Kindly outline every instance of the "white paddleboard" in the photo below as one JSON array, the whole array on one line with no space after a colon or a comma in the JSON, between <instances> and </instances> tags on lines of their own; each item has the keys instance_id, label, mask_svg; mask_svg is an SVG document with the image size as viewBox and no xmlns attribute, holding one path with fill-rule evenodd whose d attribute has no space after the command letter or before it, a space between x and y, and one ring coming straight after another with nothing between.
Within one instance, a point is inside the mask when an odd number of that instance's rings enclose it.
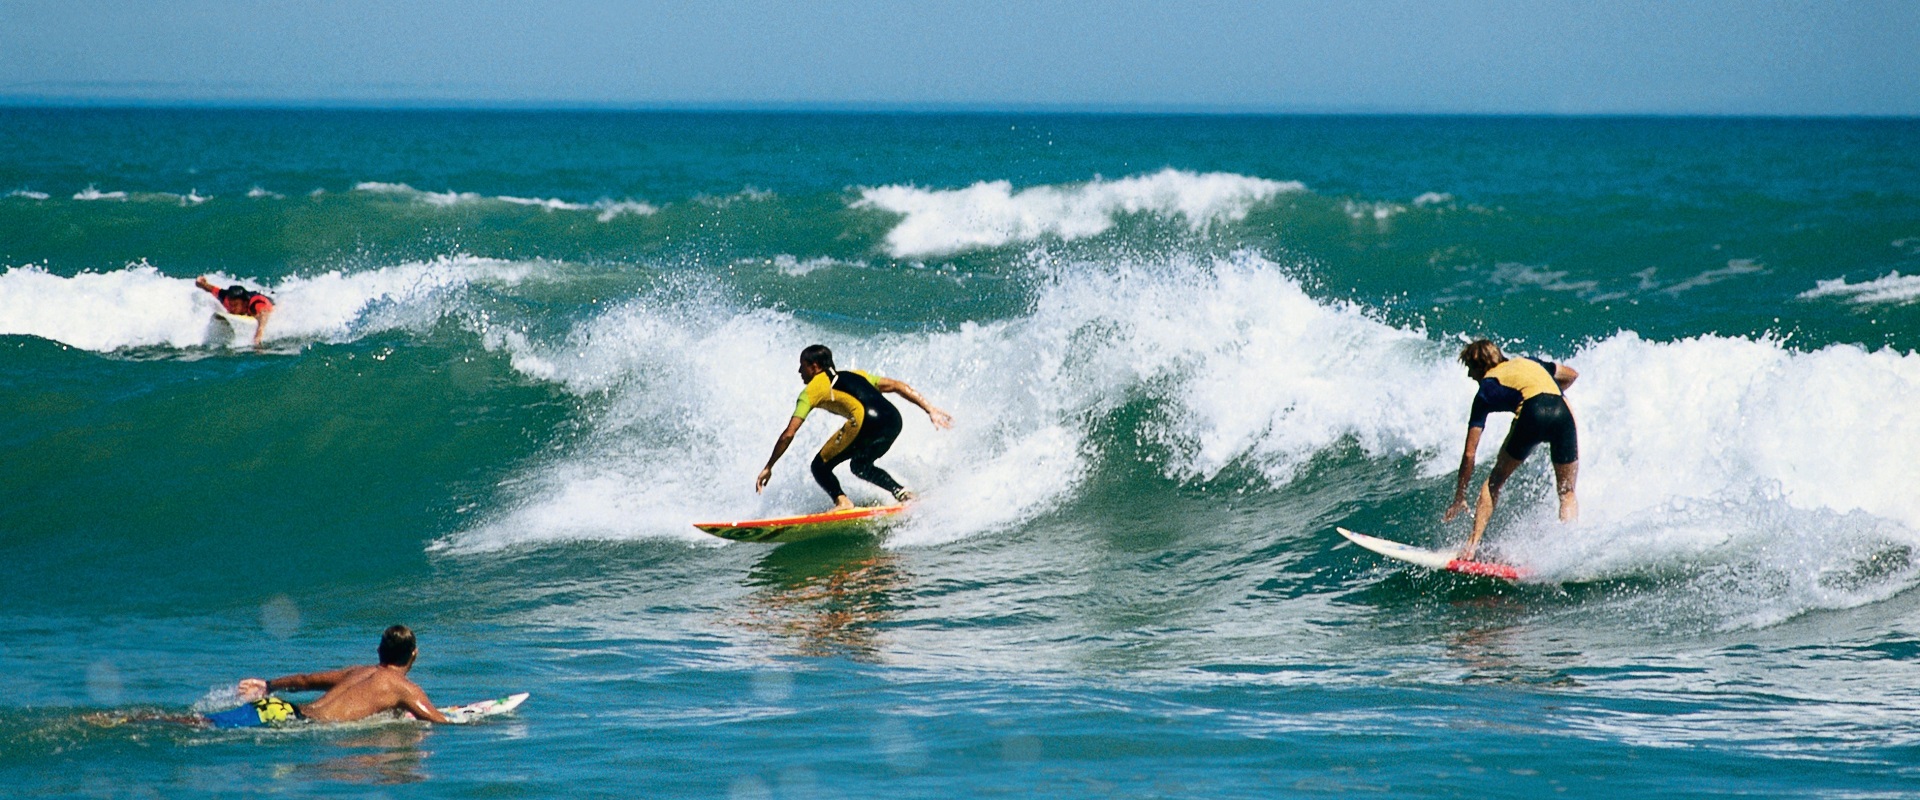
<instances>
[{"instance_id":1,"label":"white paddleboard","mask_svg":"<svg viewBox=\"0 0 1920 800\"><path fill-rule=\"evenodd\" d=\"M1343 537L1364 548L1389 558L1431 569L1470 575L1498 578L1516 582L1526 573L1521 568L1505 564L1459 559L1454 552L1425 549L1368 535L1337 527L1336 529Z\"/></svg>"}]
</instances>

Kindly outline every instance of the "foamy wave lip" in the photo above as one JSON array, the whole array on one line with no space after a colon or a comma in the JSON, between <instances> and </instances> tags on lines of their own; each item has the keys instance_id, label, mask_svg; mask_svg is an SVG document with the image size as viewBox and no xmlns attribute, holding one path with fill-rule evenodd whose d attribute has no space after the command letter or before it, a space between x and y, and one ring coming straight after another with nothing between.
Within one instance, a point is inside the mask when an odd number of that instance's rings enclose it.
<instances>
[{"instance_id":1,"label":"foamy wave lip","mask_svg":"<svg viewBox=\"0 0 1920 800\"><path fill-rule=\"evenodd\" d=\"M497 196L497 200L504 203L539 207L548 211L573 210L585 210L592 207L586 205L571 203L562 200L549 198L525 198L510 196Z\"/></svg>"},{"instance_id":2,"label":"foamy wave lip","mask_svg":"<svg viewBox=\"0 0 1920 800\"><path fill-rule=\"evenodd\" d=\"M623 215L650 215L658 212L656 207L641 201L603 199L591 204L576 203L554 198L530 198L504 195L491 197L469 192L430 192L417 189L405 183L363 182L354 185L354 191L401 196L421 203L442 207L487 202L536 207L549 211L598 211L597 220L607 222Z\"/></svg>"},{"instance_id":3,"label":"foamy wave lip","mask_svg":"<svg viewBox=\"0 0 1920 800\"><path fill-rule=\"evenodd\" d=\"M658 213L658 208L645 202L629 200L616 201L604 199L593 204L592 208L600 211L596 219L601 222L609 222L618 217L625 215L646 216Z\"/></svg>"},{"instance_id":4,"label":"foamy wave lip","mask_svg":"<svg viewBox=\"0 0 1920 800\"><path fill-rule=\"evenodd\" d=\"M213 344L224 339L224 331L213 322L214 300L187 278L170 278L143 260L117 271L60 277L37 266L17 267L0 275L0 334L32 335L96 352L155 346L186 348ZM209 275L217 285L239 283L267 291L277 303L264 340L349 338L369 331L421 325L436 320L443 311L432 304L444 291L480 280L515 283L530 275L535 265L463 256L453 256L356 273L332 272L312 277L288 279L275 288L221 274Z\"/></svg>"},{"instance_id":5,"label":"foamy wave lip","mask_svg":"<svg viewBox=\"0 0 1920 800\"><path fill-rule=\"evenodd\" d=\"M704 195L695 198L695 202L715 208L725 208L740 202L758 202L772 199L777 196L772 192L749 187L733 194L716 196Z\"/></svg>"},{"instance_id":6,"label":"foamy wave lip","mask_svg":"<svg viewBox=\"0 0 1920 800\"><path fill-rule=\"evenodd\" d=\"M125 191L101 192L95 186L91 186L73 195L72 199L78 201L125 201L129 199L129 193Z\"/></svg>"},{"instance_id":7,"label":"foamy wave lip","mask_svg":"<svg viewBox=\"0 0 1920 800\"><path fill-rule=\"evenodd\" d=\"M768 312L741 309L709 288L668 289L624 304L577 326L562 342L542 343L511 331L488 333L486 345L507 351L516 370L580 395L605 398L606 405L582 446L515 479L510 494L519 495L481 523L434 543L433 551L472 552L582 540L611 541L663 538L701 544L723 544L691 527L696 519L764 517L779 513L776 509L809 507L796 477L807 474L803 459L787 458L766 495L756 495L751 485L772 435L767 409L790 407L800 383L779 380L794 356L778 345L806 337L788 317ZM826 436L818 422L795 448Z\"/></svg>"},{"instance_id":8,"label":"foamy wave lip","mask_svg":"<svg viewBox=\"0 0 1920 800\"><path fill-rule=\"evenodd\" d=\"M50 199L49 193L40 192L24 189L17 189L8 193L7 197L16 198L28 199L37 201Z\"/></svg>"},{"instance_id":9,"label":"foamy wave lip","mask_svg":"<svg viewBox=\"0 0 1920 800\"><path fill-rule=\"evenodd\" d=\"M1796 599L1757 603L1739 614L1751 624L1769 624L1812 608L1840 607L1913 584L1911 567L1863 580L1852 588L1825 593L1853 555L1893 545L1920 548L1920 497L1911 491L1911 451L1920 444L1920 407L1886 400L1920 394L1920 355L1837 344L1812 352L1792 352L1777 341L1707 336L1651 343L1628 331L1587 347L1565 359L1583 376L1567 395L1579 422L1581 523L1568 526L1542 521L1499 539L1501 548L1568 580L1667 570L1723 569L1775 575L1800 589ZM1551 480L1543 471L1527 472L1516 498L1535 507L1522 516L1551 517ZM1817 409L1807 406L1807 386L1824 386Z\"/></svg>"},{"instance_id":10,"label":"foamy wave lip","mask_svg":"<svg viewBox=\"0 0 1920 800\"><path fill-rule=\"evenodd\" d=\"M781 254L774 257L771 261L772 266L782 274L791 277L803 277L815 272L839 266L868 267L868 263L862 260L844 261L826 256L821 256L803 260L789 254ZM755 263L767 263L762 261L755 260Z\"/></svg>"},{"instance_id":11,"label":"foamy wave lip","mask_svg":"<svg viewBox=\"0 0 1920 800\"><path fill-rule=\"evenodd\" d=\"M357 183L353 188L354 191L402 196L417 202L438 206L448 206L485 200L482 196L474 193L422 191L404 183L370 182Z\"/></svg>"},{"instance_id":12,"label":"foamy wave lip","mask_svg":"<svg viewBox=\"0 0 1920 800\"><path fill-rule=\"evenodd\" d=\"M16 267L0 275L0 334L32 335L98 353L127 347L161 345L188 347L206 342L212 305L196 309L193 294L206 295L193 287L191 282L167 277L143 260L121 270L104 273L83 272L70 278L54 275L37 266Z\"/></svg>"},{"instance_id":13,"label":"foamy wave lip","mask_svg":"<svg viewBox=\"0 0 1920 800\"><path fill-rule=\"evenodd\" d=\"M247 198L258 199L283 199L285 195L267 190L259 186L253 186L247 193Z\"/></svg>"},{"instance_id":14,"label":"foamy wave lip","mask_svg":"<svg viewBox=\"0 0 1920 800\"><path fill-rule=\"evenodd\" d=\"M162 192L132 193L125 191L102 192L92 185L72 196L75 201L156 202L177 203L184 206L195 205L208 201L212 197L199 195L196 188L185 195ZM38 199L47 199L43 193Z\"/></svg>"},{"instance_id":15,"label":"foamy wave lip","mask_svg":"<svg viewBox=\"0 0 1920 800\"><path fill-rule=\"evenodd\" d=\"M1074 187L1040 186L1015 192L1008 181L981 182L959 190L930 190L909 186L866 187L851 207L888 211L905 217L886 235L886 250L895 257L932 256L1035 240L1047 235L1072 240L1098 235L1111 228L1118 213L1150 213L1168 217L1180 216L1196 231L1218 223L1244 219L1253 206L1283 193L1306 191L1299 182L1281 182L1226 173L1198 174L1169 168L1155 174L1109 181L1101 178Z\"/></svg>"},{"instance_id":16,"label":"foamy wave lip","mask_svg":"<svg viewBox=\"0 0 1920 800\"><path fill-rule=\"evenodd\" d=\"M1252 253L1230 259L1123 266L1077 265L1058 271L1028 317L936 333L890 334L851 339L770 310L745 309L712 293L669 293L625 306L586 323L563 343L545 345L504 333L492 345L509 349L516 369L583 395L611 398L588 446L515 481L525 490L495 517L436 545L441 550L474 551L576 540L674 539L712 544L688 524L702 518L753 518L820 508L827 500L806 476L805 459L835 427L829 419L807 425L764 496L753 495L750 482L799 387L791 372L798 345L821 340L835 348L842 364L907 381L957 420L952 431L937 431L907 405L907 429L883 464L900 480L924 491L916 513L889 536L897 546L931 545L1015 527L1072 498L1093 459L1088 421L1146 391L1160 397L1180 424L1156 433L1169 453L1166 471L1182 479L1205 479L1234 463L1252 463L1282 483L1323 449L1352 440L1374 453L1432 452L1457 439L1460 403L1438 398L1418 377L1454 373L1440 347L1344 306L1321 306L1275 265ZM879 501L878 490L849 479L856 501ZM1292 380L1222 381L1216 375L1292 375ZM704 387L697 398L672 389L690 384Z\"/></svg>"},{"instance_id":17,"label":"foamy wave lip","mask_svg":"<svg viewBox=\"0 0 1920 800\"><path fill-rule=\"evenodd\" d=\"M310 277L297 277L284 280L273 292L276 308L267 330L267 338L294 338L342 341L379 330L418 328L438 320L447 311L437 303L447 292L479 281L511 286L528 279L541 266L536 262L517 262L459 254L361 272L332 271Z\"/></svg>"},{"instance_id":18,"label":"foamy wave lip","mask_svg":"<svg viewBox=\"0 0 1920 800\"><path fill-rule=\"evenodd\" d=\"M1920 276L1903 276L1896 271L1877 279L1853 285L1844 279L1816 281L1816 288L1800 293L1797 297L1801 299L1815 299L1827 297L1844 297L1857 304L1909 303L1920 297Z\"/></svg>"}]
</instances>

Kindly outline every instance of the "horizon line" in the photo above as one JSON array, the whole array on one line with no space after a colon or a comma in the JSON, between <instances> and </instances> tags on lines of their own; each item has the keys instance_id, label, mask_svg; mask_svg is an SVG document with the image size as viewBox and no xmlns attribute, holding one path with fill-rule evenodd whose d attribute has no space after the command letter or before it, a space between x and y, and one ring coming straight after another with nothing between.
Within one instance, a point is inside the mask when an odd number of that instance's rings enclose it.
<instances>
[{"instance_id":1,"label":"horizon line","mask_svg":"<svg viewBox=\"0 0 1920 800\"><path fill-rule=\"evenodd\" d=\"M1189 103L1039 103L846 101L527 101L420 99L283 99L91 98L55 95L0 94L0 109L123 110L344 111L647 113L892 114L1142 116L1361 116L1396 117L1748 119L1920 120L1920 114L1849 112L1800 113L1743 111L1653 111L1452 110L1364 106L1268 106Z\"/></svg>"}]
</instances>

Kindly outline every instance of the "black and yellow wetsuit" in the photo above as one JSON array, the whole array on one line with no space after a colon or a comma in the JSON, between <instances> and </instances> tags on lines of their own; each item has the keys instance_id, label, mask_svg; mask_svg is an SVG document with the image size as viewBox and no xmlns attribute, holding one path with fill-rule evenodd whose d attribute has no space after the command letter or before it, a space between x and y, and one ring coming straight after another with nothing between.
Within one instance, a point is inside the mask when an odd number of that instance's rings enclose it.
<instances>
[{"instance_id":1,"label":"black and yellow wetsuit","mask_svg":"<svg viewBox=\"0 0 1920 800\"><path fill-rule=\"evenodd\" d=\"M1468 427L1485 429L1487 415L1494 412L1510 412L1516 415L1501 450L1516 460L1525 460L1535 446L1543 442L1549 443L1552 463L1569 464L1578 461L1577 433L1574 419L1554 378L1555 364L1531 358L1513 358L1496 365L1485 373L1473 403Z\"/></svg>"},{"instance_id":2,"label":"black and yellow wetsuit","mask_svg":"<svg viewBox=\"0 0 1920 800\"><path fill-rule=\"evenodd\" d=\"M902 420L898 411L875 386L875 377L857 370L840 370L816 374L799 395L793 417L804 420L816 407L843 417L848 420L827 442L812 462L811 469L816 482L833 497L838 498L845 493L832 471L841 462L849 462L854 475L899 496L902 486L873 462L888 451L901 430Z\"/></svg>"}]
</instances>

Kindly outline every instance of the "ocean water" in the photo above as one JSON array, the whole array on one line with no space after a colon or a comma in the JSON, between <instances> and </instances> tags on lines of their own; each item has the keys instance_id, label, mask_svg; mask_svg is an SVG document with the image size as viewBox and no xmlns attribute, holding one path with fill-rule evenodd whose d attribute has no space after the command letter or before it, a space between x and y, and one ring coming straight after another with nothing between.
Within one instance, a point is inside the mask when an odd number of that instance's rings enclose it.
<instances>
[{"instance_id":1,"label":"ocean water","mask_svg":"<svg viewBox=\"0 0 1920 800\"><path fill-rule=\"evenodd\" d=\"M1272 797L1277 796L1910 797L1920 763L1920 122L1826 120L549 113L11 109L0 120L0 794L34 797ZM1578 369L1582 520L1557 524L1543 457L1521 469L1496 516L1487 552L1533 570L1519 585L1424 573L1345 545L1335 525L1434 547L1463 540L1462 524L1442 525L1473 387L1452 356L1480 335ZM804 462L834 425L811 420L762 495L752 480L791 410L800 347L830 344L843 365L908 381L956 419L940 432L915 413L884 465L924 496L905 523L873 534L770 547L719 542L688 523L823 509ZM89 716L215 709L233 681L370 661L380 629L398 621L421 636L415 679L441 704L531 691L518 715L464 728L393 723L219 733L152 721L100 727ZM279 304L260 352L231 341L193 277L264 288Z\"/></svg>"}]
</instances>

